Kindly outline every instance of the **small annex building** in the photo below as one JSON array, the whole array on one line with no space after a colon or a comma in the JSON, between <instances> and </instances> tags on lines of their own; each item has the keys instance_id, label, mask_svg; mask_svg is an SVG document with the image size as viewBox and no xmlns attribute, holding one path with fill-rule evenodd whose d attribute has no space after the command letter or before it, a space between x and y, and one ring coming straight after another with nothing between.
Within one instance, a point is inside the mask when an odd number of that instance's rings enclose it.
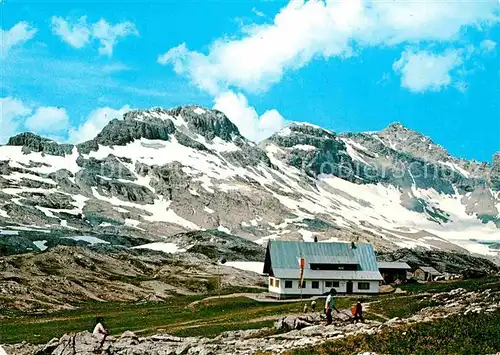
<instances>
[{"instance_id":1,"label":"small annex building","mask_svg":"<svg viewBox=\"0 0 500 355\"><path fill-rule=\"evenodd\" d=\"M411 267L407 263L403 262L378 262L378 268L384 280L384 284L397 283L405 283L407 280L407 274L411 271Z\"/></svg>"},{"instance_id":2,"label":"small annex building","mask_svg":"<svg viewBox=\"0 0 500 355\"><path fill-rule=\"evenodd\" d=\"M434 268L429 266L419 266L414 272L414 277L419 280L424 281L434 281L436 277L441 276L442 274Z\"/></svg>"},{"instance_id":3,"label":"small annex building","mask_svg":"<svg viewBox=\"0 0 500 355\"><path fill-rule=\"evenodd\" d=\"M305 296L325 295L331 288L335 288L337 292L347 294L375 294L379 292L379 284L383 279L379 271L372 244L359 244L340 242L299 242L271 240L267 246L263 272L269 276L269 292L274 296L280 298L291 298ZM303 285L299 288L299 283L301 275L301 258L303 263Z\"/></svg>"}]
</instances>

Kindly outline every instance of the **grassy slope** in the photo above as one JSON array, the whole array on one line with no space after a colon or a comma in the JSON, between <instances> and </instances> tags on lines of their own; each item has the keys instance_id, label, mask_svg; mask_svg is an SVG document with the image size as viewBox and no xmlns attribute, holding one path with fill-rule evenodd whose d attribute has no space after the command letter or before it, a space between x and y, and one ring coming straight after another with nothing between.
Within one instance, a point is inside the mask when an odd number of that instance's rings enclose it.
<instances>
[{"instance_id":1,"label":"grassy slope","mask_svg":"<svg viewBox=\"0 0 500 355\"><path fill-rule=\"evenodd\" d=\"M286 303L260 303L243 297L214 299L202 302L194 307L187 307L191 303L206 296L184 296L174 297L164 302L154 302L139 304L110 302L104 303L93 302L77 305L78 309L37 316L18 314L14 317L0 319L0 342L15 343L25 340L34 343L41 343L69 332L76 332L84 330L91 330L96 316L103 316L114 335L130 329L142 335L152 334L162 329L169 333L184 336L214 336L224 331L265 327L272 325L272 316L301 313L304 302ZM420 285L402 285L410 294L397 294L365 298L363 302L373 302L365 318L381 320L376 314L389 318L396 317L406 317L429 305L429 301L418 294L424 292L439 292L461 287L469 289L500 289L500 278L495 278L448 283L440 283ZM338 297L337 308L349 308L356 299L352 297ZM248 292L251 290L232 289L224 292Z\"/></svg>"},{"instance_id":2,"label":"grassy slope","mask_svg":"<svg viewBox=\"0 0 500 355\"><path fill-rule=\"evenodd\" d=\"M224 331L243 329L260 328L273 325L273 316L302 312L303 302L283 303L276 302L264 303L258 302L244 297L213 299L202 302L193 307L189 307L190 303L199 300L206 296L178 296L163 302L154 302L139 304L113 302L101 303L94 302L78 305L77 310L57 312L48 315L34 316L18 314L15 318L0 318L0 342L7 343L16 343L24 340L33 343L42 343L66 333L92 329L95 316L103 316L113 334L118 334L130 330L142 335L153 334L160 330L173 334L183 336L215 336ZM354 301L354 298L340 298L337 303L339 307L349 308Z\"/></svg>"}]
</instances>

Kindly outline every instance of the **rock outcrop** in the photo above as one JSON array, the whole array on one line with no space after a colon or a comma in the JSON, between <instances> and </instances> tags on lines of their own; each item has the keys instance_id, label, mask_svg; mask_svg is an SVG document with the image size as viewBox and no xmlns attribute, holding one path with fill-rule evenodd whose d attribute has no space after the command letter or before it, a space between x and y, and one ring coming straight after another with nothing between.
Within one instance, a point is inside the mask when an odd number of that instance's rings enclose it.
<instances>
[{"instance_id":1,"label":"rock outcrop","mask_svg":"<svg viewBox=\"0 0 500 355\"><path fill-rule=\"evenodd\" d=\"M45 138L33 133L29 132L25 132L12 137L8 141L7 146L22 146L22 151L24 154L28 154L32 152L39 152L51 155L60 156L64 156L67 154L71 154L74 146L70 144L60 144L50 139Z\"/></svg>"}]
</instances>

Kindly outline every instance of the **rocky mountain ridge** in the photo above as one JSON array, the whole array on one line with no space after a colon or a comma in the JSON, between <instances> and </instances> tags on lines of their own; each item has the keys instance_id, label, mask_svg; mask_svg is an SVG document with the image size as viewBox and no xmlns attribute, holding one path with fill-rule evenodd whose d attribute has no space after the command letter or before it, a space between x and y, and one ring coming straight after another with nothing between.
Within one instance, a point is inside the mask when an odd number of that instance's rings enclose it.
<instances>
[{"instance_id":1,"label":"rocky mountain ridge","mask_svg":"<svg viewBox=\"0 0 500 355\"><path fill-rule=\"evenodd\" d=\"M337 134L313 125L294 123L257 145L241 136L236 126L221 112L196 106L186 106L168 110L158 108L130 112L113 120L92 140L77 145L61 144L28 132L11 138L6 146L0 146L0 231L8 240L15 230L26 229L39 233L42 241L44 231L62 231L76 235L91 233L114 234L149 241L164 241L181 232L216 229L263 244L270 238L313 240L314 235L321 240L370 241L379 250L393 250L403 247L470 252L497 259L500 242L500 154L496 154L492 164L455 159L429 139L399 124L393 124L381 132Z\"/></svg>"}]
</instances>

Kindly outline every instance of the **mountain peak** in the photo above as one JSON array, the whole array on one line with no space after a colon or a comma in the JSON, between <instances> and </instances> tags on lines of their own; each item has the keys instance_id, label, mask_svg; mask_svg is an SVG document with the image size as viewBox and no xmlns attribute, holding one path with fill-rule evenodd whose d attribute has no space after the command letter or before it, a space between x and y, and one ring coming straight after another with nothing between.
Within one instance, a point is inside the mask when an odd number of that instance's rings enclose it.
<instances>
[{"instance_id":1,"label":"mountain peak","mask_svg":"<svg viewBox=\"0 0 500 355\"><path fill-rule=\"evenodd\" d=\"M385 144L391 148L430 161L446 161L451 158L450 154L441 146L435 143L428 137L417 131L411 129L398 122L394 122L381 131L376 133Z\"/></svg>"},{"instance_id":2,"label":"mountain peak","mask_svg":"<svg viewBox=\"0 0 500 355\"><path fill-rule=\"evenodd\" d=\"M279 132L277 133L282 136L288 134L291 132L298 134L310 135L318 137L322 137L326 136L331 137L335 137L335 133L329 130L314 124L306 122L297 122L295 121L290 123L290 124Z\"/></svg>"},{"instance_id":3,"label":"mountain peak","mask_svg":"<svg viewBox=\"0 0 500 355\"><path fill-rule=\"evenodd\" d=\"M410 129L405 126L400 122L393 122L389 124L384 130L398 130L409 131Z\"/></svg>"},{"instance_id":4,"label":"mountain peak","mask_svg":"<svg viewBox=\"0 0 500 355\"><path fill-rule=\"evenodd\" d=\"M12 146L22 146L26 144L27 143L35 143L39 144L45 142L52 142L54 141L44 137L32 132L23 132L9 138L7 145Z\"/></svg>"},{"instance_id":5,"label":"mountain peak","mask_svg":"<svg viewBox=\"0 0 500 355\"><path fill-rule=\"evenodd\" d=\"M115 119L109 122L97 136L92 140L79 145L79 149L85 152L97 149L99 144L107 146L125 145L137 139L163 140L169 141L173 135L184 144L201 148L205 139L208 143L216 138L229 142L237 140L245 140L241 135L236 125L229 120L222 112L194 105L176 107L171 109L164 109L160 107L130 111L123 115L123 120Z\"/></svg>"},{"instance_id":6,"label":"mountain peak","mask_svg":"<svg viewBox=\"0 0 500 355\"><path fill-rule=\"evenodd\" d=\"M52 155L63 156L67 154L71 154L74 146L71 144L60 144L51 139L43 137L37 134L30 132L24 132L11 137L10 137L7 143L8 146L23 146L22 151L27 154L31 152L39 152L46 153Z\"/></svg>"}]
</instances>

